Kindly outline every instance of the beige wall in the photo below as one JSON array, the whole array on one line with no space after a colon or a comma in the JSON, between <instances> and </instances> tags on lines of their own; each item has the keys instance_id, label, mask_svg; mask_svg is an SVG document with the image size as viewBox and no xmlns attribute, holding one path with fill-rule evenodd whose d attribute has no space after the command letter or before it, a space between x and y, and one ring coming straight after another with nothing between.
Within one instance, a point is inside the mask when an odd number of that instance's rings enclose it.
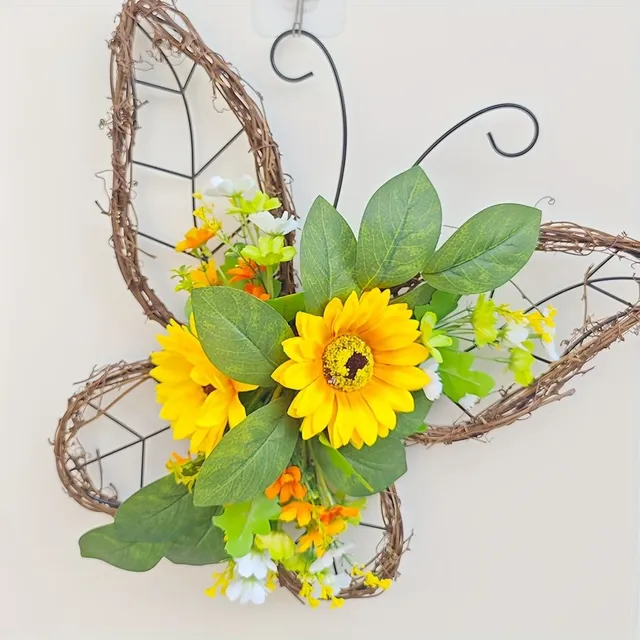
<instances>
[{"instance_id":1,"label":"beige wall","mask_svg":"<svg viewBox=\"0 0 640 640\"><path fill-rule=\"evenodd\" d=\"M595 371L575 382L576 396L542 410L527 422L493 435L489 444L472 442L409 452L410 471L399 483L408 529L415 532L398 581L384 598L347 604L342 611L310 611L280 591L261 609L242 609L201 594L210 583L210 569L179 567L164 563L151 573L133 576L78 556L77 537L107 519L83 510L63 494L56 477L49 439L76 380L86 377L94 365L144 357L154 346L155 327L146 323L119 276L108 242L109 227L92 202L103 195L94 173L108 167L109 142L96 125L107 109L107 46L118 1L2 2L0 10L2 159L2 276L6 292L2 318L2 454L0 637L8 639L265 638L299 635L310 640L344 635L445 640L630 640L635 637L638 481L638 339L631 339L599 357ZM632 11L615 3L538 8L482 2L429 6L417 3L350 2L345 32L327 42L341 69L351 118L349 161L341 210L355 226L368 196L382 181L409 165L429 143L460 118L492 102L518 100L534 110L543 127L538 147L527 157L509 161L491 153L484 136L490 128L504 147L516 148L530 140L529 123L517 114L491 115L461 131L422 164L440 192L447 222L454 225L492 202L516 200L531 204L550 194L558 203L544 211L545 219L567 219L640 238L633 154L638 141ZM314 68L317 78L302 85L285 85L272 75L268 62L269 42L251 32L248 2L183 2L204 35L263 95L287 171L294 175L297 208L303 214L317 192L330 195L337 166L337 108L328 73L319 55L303 43L292 43L281 63L293 72ZM579 278L593 260L538 257L518 282L535 296ZM578 294L558 302L563 338L583 314ZM611 310L593 299L591 312ZM164 270L147 258L154 275Z\"/></svg>"}]
</instances>

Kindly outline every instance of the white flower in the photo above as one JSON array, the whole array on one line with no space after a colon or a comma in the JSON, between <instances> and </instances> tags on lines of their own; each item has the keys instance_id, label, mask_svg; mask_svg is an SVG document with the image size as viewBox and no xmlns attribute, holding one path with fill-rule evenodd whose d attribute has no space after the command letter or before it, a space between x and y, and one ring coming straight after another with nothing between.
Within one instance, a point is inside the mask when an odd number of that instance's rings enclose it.
<instances>
[{"instance_id":1,"label":"white flower","mask_svg":"<svg viewBox=\"0 0 640 640\"><path fill-rule=\"evenodd\" d=\"M249 578L236 578L230 582L226 589L226 595L231 602L238 600L241 604L245 604L249 602L256 604L263 604L269 591L264 582L254 577Z\"/></svg>"},{"instance_id":2,"label":"white flower","mask_svg":"<svg viewBox=\"0 0 640 640\"><path fill-rule=\"evenodd\" d=\"M553 338L549 341L542 340L542 342L550 358L555 361L561 358L557 350L557 347Z\"/></svg>"},{"instance_id":3,"label":"white flower","mask_svg":"<svg viewBox=\"0 0 640 640\"><path fill-rule=\"evenodd\" d=\"M504 342L510 346L523 349L525 348L522 343L528 339L529 335L529 329L528 324L517 323L512 320L507 320L506 327L504 331Z\"/></svg>"},{"instance_id":4,"label":"white flower","mask_svg":"<svg viewBox=\"0 0 640 640\"><path fill-rule=\"evenodd\" d=\"M341 572L337 574L332 573L328 573L323 579L324 585L333 588L335 595L341 590L347 588L351 583L351 578L346 572Z\"/></svg>"},{"instance_id":5,"label":"white flower","mask_svg":"<svg viewBox=\"0 0 640 640\"><path fill-rule=\"evenodd\" d=\"M334 595L338 595L339 591L348 587L351 583L351 577L344 571L336 574L331 570L326 570L315 575L315 582L313 582L311 596L318 599L322 597L323 587L329 587L332 591Z\"/></svg>"},{"instance_id":6,"label":"white flower","mask_svg":"<svg viewBox=\"0 0 640 640\"><path fill-rule=\"evenodd\" d=\"M275 217L267 211L263 211L249 215L247 218L261 230L270 235L286 235L291 232L299 229L299 225L296 219L285 211L280 218Z\"/></svg>"},{"instance_id":7,"label":"white flower","mask_svg":"<svg viewBox=\"0 0 640 640\"><path fill-rule=\"evenodd\" d=\"M267 577L269 570L276 572L277 568L275 564L271 559L268 550L261 551L253 550L243 557L234 559L236 564L236 571L239 576L243 578L247 578L254 577L260 580L264 580Z\"/></svg>"},{"instance_id":8,"label":"white flower","mask_svg":"<svg viewBox=\"0 0 640 640\"><path fill-rule=\"evenodd\" d=\"M421 369L426 372L429 377L429 383L423 387L424 392L427 398L431 401L435 401L441 396L443 389L442 381L437 371L439 365L434 358L430 358L424 362L420 366Z\"/></svg>"},{"instance_id":9,"label":"white flower","mask_svg":"<svg viewBox=\"0 0 640 640\"><path fill-rule=\"evenodd\" d=\"M206 195L213 196L231 197L242 194L255 186L255 182L251 176L245 174L236 181L234 181L217 176L212 177L210 183L211 184L210 188L205 191Z\"/></svg>"},{"instance_id":10,"label":"white flower","mask_svg":"<svg viewBox=\"0 0 640 640\"><path fill-rule=\"evenodd\" d=\"M310 565L309 569L310 573L319 573L332 566L334 560L339 561L345 556L347 552L353 548L354 544L347 544L333 548L325 552L322 557L318 558Z\"/></svg>"},{"instance_id":11,"label":"white flower","mask_svg":"<svg viewBox=\"0 0 640 640\"><path fill-rule=\"evenodd\" d=\"M468 411L474 407L479 401L479 397L473 394L465 394L458 402L462 407Z\"/></svg>"}]
</instances>

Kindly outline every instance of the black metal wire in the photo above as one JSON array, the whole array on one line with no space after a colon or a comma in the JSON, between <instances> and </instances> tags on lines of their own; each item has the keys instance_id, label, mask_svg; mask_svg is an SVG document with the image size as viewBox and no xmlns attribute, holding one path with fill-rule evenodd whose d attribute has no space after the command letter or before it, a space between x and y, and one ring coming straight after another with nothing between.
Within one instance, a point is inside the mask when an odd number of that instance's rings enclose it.
<instances>
[{"instance_id":1,"label":"black metal wire","mask_svg":"<svg viewBox=\"0 0 640 640\"><path fill-rule=\"evenodd\" d=\"M193 63L185 81L181 82L174 66L162 48L157 48L161 57L168 67L177 85L178 89L139 79L134 75L133 91L134 99L138 103L136 85L141 85L156 90L180 96L184 106L187 122L190 147L190 173L185 173L157 165L132 159L131 164L177 177L189 181L191 189L191 201L192 213L196 208L196 201L193 194L197 191L196 182L197 178L235 142L244 132L243 128L236 133L219 148L200 168L196 169L195 135L192 116L187 95L187 91L198 64ZM164 247L175 249L175 246L153 235L138 231L139 235ZM152 44L153 38L138 21L136 26ZM192 214L194 227L198 225L198 219Z\"/></svg>"},{"instance_id":2,"label":"black metal wire","mask_svg":"<svg viewBox=\"0 0 640 640\"><path fill-rule=\"evenodd\" d=\"M492 133L488 131L487 136L492 149L499 155L512 158L524 155L530 151L538 141L540 129L538 120L531 110L519 104L513 103L498 103L479 110L465 118L452 127L435 141L416 161L413 166L418 165L442 142L455 132L466 124L484 114L495 110L504 109L515 109L527 114L532 121L534 126L534 134L532 140L524 149L514 152L508 152L504 151L496 144L495 139Z\"/></svg>"},{"instance_id":3,"label":"black metal wire","mask_svg":"<svg viewBox=\"0 0 640 640\"><path fill-rule=\"evenodd\" d=\"M296 77L289 76L280 71L276 63L275 58L277 47L285 38L303 36L309 39L317 45L329 63L335 82L338 93L340 104L342 124L342 146L340 167L335 195L333 202L333 206L337 208L341 193L346 166L348 135L347 117L345 99L341 80L335 63L330 53L323 43L314 35L304 30L290 30L282 33L274 40L270 52L270 59L272 68L278 77L287 82L294 83L299 83L312 77L315 74L311 71Z\"/></svg>"}]
</instances>

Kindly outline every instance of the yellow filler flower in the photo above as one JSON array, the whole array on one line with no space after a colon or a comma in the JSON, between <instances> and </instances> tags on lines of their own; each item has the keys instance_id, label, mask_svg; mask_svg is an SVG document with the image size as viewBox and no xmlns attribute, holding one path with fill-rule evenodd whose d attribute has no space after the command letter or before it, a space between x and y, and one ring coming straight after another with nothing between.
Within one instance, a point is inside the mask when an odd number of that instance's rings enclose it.
<instances>
[{"instance_id":1,"label":"yellow filler flower","mask_svg":"<svg viewBox=\"0 0 640 640\"><path fill-rule=\"evenodd\" d=\"M416 367L428 357L427 348L415 342L421 336L418 326L406 304L389 304L390 292L373 289L358 296L353 292L344 304L337 298L331 300L320 317L300 311L296 317L297 337L285 340L282 347L290 359L278 368L271 376L284 387L299 391L287 411L292 417L303 418L301 429L303 439L309 439L327 429L331 445L336 448L351 443L359 449L364 444L373 445L378 437L386 437L396 425L396 412L410 412L415 409L411 391L422 389L429 381L428 374Z\"/></svg>"},{"instance_id":2,"label":"yellow filler flower","mask_svg":"<svg viewBox=\"0 0 640 640\"><path fill-rule=\"evenodd\" d=\"M191 329L172 320L167 328L167 335L157 336L163 351L151 353L151 361L155 366L150 373L159 383L156 389L158 403L163 405L160 414L161 419L170 421L175 439L190 438L190 452L209 454L221 439L227 424L232 428L246 418L246 412L238 397L238 392L253 390L256 386L233 381L221 372L209 361L196 335L193 319Z\"/></svg>"}]
</instances>

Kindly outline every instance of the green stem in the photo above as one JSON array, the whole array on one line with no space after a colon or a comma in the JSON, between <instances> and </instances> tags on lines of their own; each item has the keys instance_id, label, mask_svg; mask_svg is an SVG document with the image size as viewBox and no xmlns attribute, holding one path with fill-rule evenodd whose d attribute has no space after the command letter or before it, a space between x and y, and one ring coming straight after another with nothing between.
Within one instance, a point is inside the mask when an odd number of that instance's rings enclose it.
<instances>
[{"instance_id":1,"label":"green stem","mask_svg":"<svg viewBox=\"0 0 640 640\"><path fill-rule=\"evenodd\" d=\"M265 273L265 284L266 290L270 297L271 298L275 297L274 296L273 273L273 266L266 266Z\"/></svg>"},{"instance_id":2,"label":"green stem","mask_svg":"<svg viewBox=\"0 0 640 640\"><path fill-rule=\"evenodd\" d=\"M306 446L309 456L313 464L320 494L322 501L325 506L333 506L335 503L332 494L327 485L324 474L320 466L315 459L309 441Z\"/></svg>"}]
</instances>

